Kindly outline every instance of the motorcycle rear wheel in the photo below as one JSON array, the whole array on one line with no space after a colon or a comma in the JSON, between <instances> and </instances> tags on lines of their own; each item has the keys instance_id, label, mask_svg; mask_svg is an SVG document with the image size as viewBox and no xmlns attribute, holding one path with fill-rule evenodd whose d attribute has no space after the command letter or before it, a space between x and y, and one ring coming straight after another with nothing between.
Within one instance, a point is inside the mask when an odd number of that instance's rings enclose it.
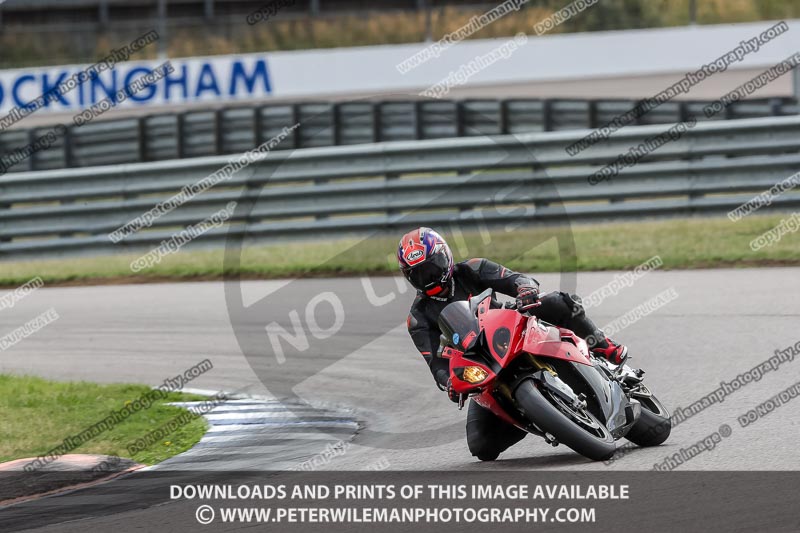
<instances>
[{"instance_id":1,"label":"motorcycle rear wheel","mask_svg":"<svg viewBox=\"0 0 800 533\"><path fill-rule=\"evenodd\" d=\"M523 411L530 422L576 452L590 459L598 461L609 459L615 453L616 447L614 439L606 427L586 409L576 411L552 394L540 391L532 379L527 379L519 385L514 393L515 402Z\"/></svg>"}]
</instances>

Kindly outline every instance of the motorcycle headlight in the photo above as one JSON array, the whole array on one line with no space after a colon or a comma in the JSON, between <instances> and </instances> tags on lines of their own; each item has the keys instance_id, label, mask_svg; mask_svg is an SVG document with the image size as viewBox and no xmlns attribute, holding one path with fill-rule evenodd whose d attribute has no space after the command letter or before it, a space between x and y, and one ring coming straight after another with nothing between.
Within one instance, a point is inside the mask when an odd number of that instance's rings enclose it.
<instances>
[{"instance_id":1,"label":"motorcycle headlight","mask_svg":"<svg viewBox=\"0 0 800 533\"><path fill-rule=\"evenodd\" d=\"M468 366L464 368L463 375L463 379L468 382L474 384L480 383L488 377L488 372L481 368L477 366Z\"/></svg>"}]
</instances>

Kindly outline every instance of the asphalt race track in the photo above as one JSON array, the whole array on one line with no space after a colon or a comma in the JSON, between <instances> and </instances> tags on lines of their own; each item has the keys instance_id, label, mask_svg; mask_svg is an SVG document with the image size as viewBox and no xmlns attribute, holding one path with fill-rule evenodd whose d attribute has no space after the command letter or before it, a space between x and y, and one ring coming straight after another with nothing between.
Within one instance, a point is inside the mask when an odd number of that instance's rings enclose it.
<instances>
[{"instance_id":1,"label":"asphalt race track","mask_svg":"<svg viewBox=\"0 0 800 533\"><path fill-rule=\"evenodd\" d=\"M459 412L435 386L420 356L415 352L405 329L405 314L412 296L397 292L391 303L365 310L323 343L340 352L320 369L320 357L308 356L285 366L287 373L279 376L281 365L273 366L264 386L243 354L227 309L222 282L197 283L53 288L40 289L0 315L0 329L4 334L52 306L61 318L1 354L0 372L33 374L49 378L109 382L141 382L156 385L208 357L215 367L189 384L193 388L233 391L269 396L275 380L292 383L300 400L355 412L362 428L346 452L321 468L339 470L360 470L376 464L395 470L607 470L648 470L668 456L705 438L727 423L733 432L712 450L699 455L681 469L704 470L798 470L800 463L796 450L800 402L790 402L744 429L736 418L798 381L800 360L789 361L676 427L666 444L652 449L634 449L609 465L587 461L563 446L554 448L530 436L492 463L480 463L469 455L462 430L466 411ZM685 407L780 351L795 344L800 338L800 269L792 268L651 272L588 312L601 327L663 291L673 288L679 297L624 329L617 337L630 346L634 364L647 369L646 382L669 408ZM331 291L347 296L365 292L362 279L346 279L241 282L246 305L264 298L289 327L288 310L302 309L317 295ZM614 279L615 272L579 274L576 291L584 296ZM393 278L373 279L375 293L387 297ZM555 289L561 278L556 274L538 276L544 290ZM332 322L319 305L318 327L329 332ZM222 470L230 467L222 458L207 467ZM270 344L263 334L265 355ZM263 332L266 321L253 327Z\"/></svg>"},{"instance_id":2,"label":"asphalt race track","mask_svg":"<svg viewBox=\"0 0 800 533\"><path fill-rule=\"evenodd\" d=\"M499 476L554 469L550 476L598 472L597 482L631 482L640 495L656 490L662 495L637 510L661 524L650 531L692 530L699 515L707 522L734 509L744 510L733 520L747 530L758 529L762 516L783 516L781 530L793 529L786 502L773 499L775 484L794 482L775 473L748 481L700 478L687 470L799 470L800 464L796 450L800 401L790 401L743 429L736 418L797 382L799 358L788 362L678 425L665 445L619 454L611 464L589 462L563 446L554 448L530 436L492 463L480 463L469 455L463 433L464 416L437 388L405 332L405 316L412 294L393 278L351 279L252 281L233 286L253 313L229 312L223 282L39 289L0 316L0 330L5 333L52 307L61 318L0 354L0 372L27 373L58 379L78 379L102 382L143 382L156 386L209 357L215 367L189 383L190 388L239 392L261 398L221 406L212 413L212 429L198 447L163 464L167 467L212 483L214 472L243 471L235 481L265 483L284 474L255 471L292 469L320 454L335 441L348 444L316 469L341 471L349 482L376 469L427 471L437 484L474 470L478 480L499 481ZM800 269L796 268L651 272L589 311L602 327L665 290L674 289L677 298L625 328L617 337L629 344L652 389L670 409L686 406L798 341ZM104 484L0 509L0 529L11 531L195 531L197 501L167 500L167 487L138 473ZM645 470L718 431L727 424L731 434L669 475L658 475L656 481L623 471ZM299 354L287 351L281 364L270 348L266 330L292 326L292 311L307 320L306 347L297 334L291 340L306 351ZM620 272L579 274L576 292L586 295L612 281ZM617 518L626 508L608 508L594 531L617 531ZM326 313L320 294L341 302L347 318L339 324L334 306ZM728 487L723 500L696 497L715 484ZM545 291L570 280L553 274L538 276ZM229 524L221 530L249 530L260 525ZM757 513L750 512L754 493L764 496ZM242 416L256 418L261 426L240 424ZM313 427L301 428L308 416L314 417ZM217 426L223 419L239 429ZM311 319L305 311L316 300ZM246 359L243 349L257 352ZM284 412L292 411L287 427ZM538 530L553 530L541 523Z\"/></svg>"}]
</instances>

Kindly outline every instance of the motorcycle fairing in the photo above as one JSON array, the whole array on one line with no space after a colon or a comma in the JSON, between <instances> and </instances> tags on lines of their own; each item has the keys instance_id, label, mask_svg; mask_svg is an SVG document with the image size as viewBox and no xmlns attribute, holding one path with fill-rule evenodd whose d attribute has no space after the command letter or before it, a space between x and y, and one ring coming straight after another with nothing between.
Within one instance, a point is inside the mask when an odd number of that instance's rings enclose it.
<instances>
[{"instance_id":1,"label":"motorcycle fairing","mask_svg":"<svg viewBox=\"0 0 800 533\"><path fill-rule=\"evenodd\" d=\"M550 358L554 358L589 366L593 366L588 356L588 348L585 341L577 336L570 330L553 326L548 326L532 317L528 322L521 350L532 354Z\"/></svg>"},{"instance_id":2,"label":"motorcycle fairing","mask_svg":"<svg viewBox=\"0 0 800 533\"><path fill-rule=\"evenodd\" d=\"M624 434L639 416L640 405L638 401L631 401L626 397L622 388L618 382L603 379L598 370L592 367L572 362L572 368L580 374L591 389L598 400L599 405L603 412L598 417L605 423L609 430L615 438L620 434Z\"/></svg>"}]
</instances>

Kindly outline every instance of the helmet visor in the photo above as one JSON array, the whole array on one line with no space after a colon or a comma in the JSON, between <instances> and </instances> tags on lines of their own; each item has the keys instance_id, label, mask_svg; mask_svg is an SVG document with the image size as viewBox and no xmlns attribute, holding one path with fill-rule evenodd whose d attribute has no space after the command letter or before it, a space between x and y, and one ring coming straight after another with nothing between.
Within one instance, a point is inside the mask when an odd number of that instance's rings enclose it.
<instances>
[{"instance_id":1,"label":"helmet visor","mask_svg":"<svg viewBox=\"0 0 800 533\"><path fill-rule=\"evenodd\" d=\"M426 261L416 266L404 269L405 276L412 285L419 290L423 290L441 282L443 277L449 268L449 262L447 257L442 253L438 253L433 255Z\"/></svg>"}]
</instances>

